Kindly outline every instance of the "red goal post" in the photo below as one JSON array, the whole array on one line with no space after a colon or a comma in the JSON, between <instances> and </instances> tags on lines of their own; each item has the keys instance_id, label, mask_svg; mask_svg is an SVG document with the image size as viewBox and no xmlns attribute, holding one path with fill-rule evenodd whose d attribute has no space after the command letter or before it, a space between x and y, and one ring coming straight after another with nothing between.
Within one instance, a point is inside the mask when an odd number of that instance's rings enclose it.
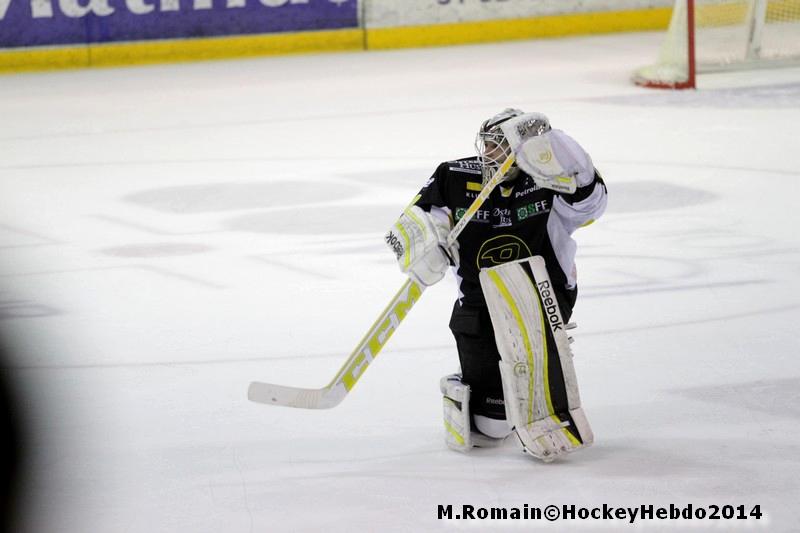
<instances>
[{"instance_id":1,"label":"red goal post","mask_svg":"<svg viewBox=\"0 0 800 533\"><path fill-rule=\"evenodd\" d=\"M644 87L678 89L695 88L698 73L765 68L800 65L800 0L675 0L673 13L656 62L635 71L632 81Z\"/></svg>"}]
</instances>

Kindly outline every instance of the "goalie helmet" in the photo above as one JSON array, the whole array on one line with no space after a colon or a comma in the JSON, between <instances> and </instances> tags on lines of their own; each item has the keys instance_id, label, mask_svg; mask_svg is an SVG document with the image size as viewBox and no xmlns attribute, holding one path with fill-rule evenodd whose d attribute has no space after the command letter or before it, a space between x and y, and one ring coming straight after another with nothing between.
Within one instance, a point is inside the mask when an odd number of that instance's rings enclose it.
<instances>
[{"instance_id":1,"label":"goalie helmet","mask_svg":"<svg viewBox=\"0 0 800 533\"><path fill-rule=\"evenodd\" d=\"M476 137L475 146L482 172L482 185L485 186L497 170L512 152L512 148L501 127L502 124L511 119L526 114L521 109L508 108L483 122ZM542 114L530 113L532 120L526 122L527 136L539 135L551 129L548 119ZM509 175L509 180L517 172L511 171ZM516 169L516 165L511 168Z\"/></svg>"}]
</instances>

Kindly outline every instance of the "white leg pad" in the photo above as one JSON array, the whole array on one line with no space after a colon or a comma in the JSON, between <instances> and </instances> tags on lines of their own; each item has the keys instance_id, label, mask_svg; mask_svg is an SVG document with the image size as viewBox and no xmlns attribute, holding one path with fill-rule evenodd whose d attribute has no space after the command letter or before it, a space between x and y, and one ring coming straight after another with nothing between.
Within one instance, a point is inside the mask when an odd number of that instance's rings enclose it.
<instances>
[{"instance_id":1,"label":"white leg pad","mask_svg":"<svg viewBox=\"0 0 800 533\"><path fill-rule=\"evenodd\" d=\"M440 381L440 388L443 395L443 414L445 430L445 442L448 447L459 452L468 452L472 447L489 448L500 446L511 431L506 421L489 419L481 416L476 417L476 427L486 433L471 431L469 403L470 397L470 387L462 382L460 373L443 377Z\"/></svg>"},{"instance_id":2,"label":"white leg pad","mask_svg":"<svg viewBox=\"0 0 800 533\"><path fill-rule=\"evenodd\" d=\"M593 435L581 407L569 343L554 294L542 258L534 257L482 270L480 276L481 283L487 302L501 357L500 367L508 419L513 425L525 452L545 461L550 461L561 455L587 446L593 442ZM548 343L546 333L548 329L552 332L554 343Z\"/></svg>"},{"instance_id":3,"label":"white leg pad","mask_svg":"<svg viewBox=\"0 0 800 533\"><path fill-rule=\"evenodd\" d=\"M515 372L513 366L501 361L500 366L506 404L506 414L513 425L517 436L524 451L532 456L547 462L554 460L557 456L568 453L589 445L593 440L592 433L582 409L576 408L569 411L574 424L583 438L583 442L578 441L565 429L570 426L570 422L562 420L555 414L529 422L525 417L528 402L527 379L521 378ZM517 367L518 372L523 369ZM513 401L508 400L513 397Z\"/></svg>"},{"instance_id":4,"label":"white leg pad","mask_svg":"<svg viewBox=\"0 0 800 533\"><path fill-rule=\"evenodd\" d=\"M440 379L440 388L443 395L443 414L445 430L445 442L448 447L459 452L468 452L473 446L471 437L469 404L470 392L469 386L461 382L459 374L453 374Z\"/></svg>"}]
</instances>

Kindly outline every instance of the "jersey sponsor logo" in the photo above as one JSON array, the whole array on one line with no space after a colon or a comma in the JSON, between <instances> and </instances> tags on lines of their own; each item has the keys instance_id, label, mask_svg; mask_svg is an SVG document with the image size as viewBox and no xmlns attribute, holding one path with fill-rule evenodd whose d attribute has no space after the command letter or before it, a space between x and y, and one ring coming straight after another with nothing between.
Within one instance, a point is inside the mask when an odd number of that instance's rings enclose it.
<instances>
[{"instance_id":1,"label":"jersey sponsor logo","mask_svg":"<svg viewBox=\"0 0 800 533\"><path fill-rule=\"evenodd\" d=\"M561 319L557 302L551 288L549 280L545 280L537 284L543 306L547 314L549 324L553 332L563 330L563 323Z\"/></svg>"},{"instance_id":2,"label":"jersey sponsor logo","mask_svg":"<svg viewBox=\"0 0 800 533\"><path fill-rule=\"evenodd\" d=\"M490 218L491 212L487 210L477 210L472 220L472 221L480 223L490 223ZM469 208L457 208L455 212L455 220L456 222L463 218Z\"/></svg>"},{"instance_id":3,"label":"jersey sponsor logo","mask_svg":"<svg viewBox=\"0 0 800 533\"><path fill-rule=\"evenodd\" d=\"M494 218L497 222L492 225L493 228L512 226L511 212L511 209L505 208L493 208L492 214Z\"/></svg>"},{"instance_id":4,"label":"jersey sponsor logo","mask_svg":"<svg viewBox=\"0 0 800 533\"><path fill-rule=\"evenodd\" d=\"M530 187L528 187L521 191L516 192L514 196L515 199L525 196L536 191L540 190L539 186L534 184Z\"/></svg>"},{"instance_id":5,"label":"jersey sponsor logo","mask_svg":"<svg viewBox=\"0 0 800 533\"><path fill-rule=\"evenodd\" d=\"M482 165L474 160L467 160L465 161L455 161L449 162L449 170L453 171L466 173L471 174L482 174Z\"/></svg>"},{"instance_id":6,"label":"jersey sponsor logo","mask_svg":"<svg viewBox=\"0 0 800 533\"><path fill-rule=\"evenodd\" d=\"M527 257L532 255L531 251L527 244L520 238L516 236L506 234L493 237L485 241L480 248L478 252L476 261L478 269L488 268Z\"/></svg>"},{"instance_id":7,"label":"jersey sponsor logo","mask_svg":"<svg viewBox=\"0 0 800 533\"><path fill-rule=\"evenodd\" d=\"M265 34L359 27L359 3L353 0L263 0L257 2L244 0L195 0L191 1L169 0L152 1L142 0L0 0L0 41L5 48L116 42L145 41L149 39L180 39L197 37L236 36L256 33Z\"/></svg>"},{"instance_id":8,"label":"jersey sponsor logo","mask_svg":"<svg viewBox=\"0 0 800 533\"><path fill-rule=\"evenodd\" d=\"M451 161L449 163L451 169L456 170L460 169L463 170L473 170L482 171L482 165L475 159L467 159L463 160Z\"/></svg>"},{"instance_id":9,"label":"jersey sponsor logo","mask_svg":"<svg viewBox=\"0 0 800 533\"><path fill-rule=\"evenodd\" d=\"M473 170L457 168L450 167L449 170L451 170L457 172L461 172L476 175L480 175L483 173L479 170Z\"/></svg>"},{"instance_id":10,"label":"jersey sponsor logo","mask_svg":"<svg viewBox=\"0 0 800 533\"><path fill-rule=\"evenodd\" d=\"M549 212L550 208L547 200L543 200L531 203L516 209L517 220L522 221L528 218L544 213Z\"/></svg>"},{"instance_id":11,"label":"jersey sponsor logo","mask_svg":"<svg viewBox=\"0 0 800 533\"><path fill-rule=\"evenodd\" d=\"M477 182L467 182L466 185L466 189L469 191L473 191L480 192L482 189L482 184Z\"/></svg>"}]
</instances>

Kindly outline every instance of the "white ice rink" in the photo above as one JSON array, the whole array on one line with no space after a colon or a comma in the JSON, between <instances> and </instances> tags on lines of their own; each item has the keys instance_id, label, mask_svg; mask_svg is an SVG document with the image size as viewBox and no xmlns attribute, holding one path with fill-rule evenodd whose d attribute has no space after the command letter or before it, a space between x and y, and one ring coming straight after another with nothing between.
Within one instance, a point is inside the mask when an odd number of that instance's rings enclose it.
<instances>
[{"instance_id":1,"label":"white ice rink","mask_svg":"<svg viewBox=\"0 0 800 533\"><path fill-rule=\"evenodd\" d=\"M610 531L690 529L800 531L800 342L800 68L701 77L699 92L656 92L629 85L631 70L655 58L659 34L627 35L421 50L309 56L0 77L0 325L16 349L6 371L26 393L34 456L26 533L197 533L398 531L603 528ZM264 406L245 400L251 379L317 388L327 383L403 280L381 236L440 161L471 155L474 133L481 120L508 106L543 112L586 147L609 185L609 209L603 220L577 233L579 279L575 360L585 410L596 435L596 445L553 464L534 463L513 446L460 455L444 447L438 379L458 367L447 323L456 288L453 277L429 290L342 406L319 412ZM669 524L608 522L458 522L437 519L437 506L513 507L570 504L593 507L603 505L761 505L763 520Z\"/></svg>"}]
</instances>

